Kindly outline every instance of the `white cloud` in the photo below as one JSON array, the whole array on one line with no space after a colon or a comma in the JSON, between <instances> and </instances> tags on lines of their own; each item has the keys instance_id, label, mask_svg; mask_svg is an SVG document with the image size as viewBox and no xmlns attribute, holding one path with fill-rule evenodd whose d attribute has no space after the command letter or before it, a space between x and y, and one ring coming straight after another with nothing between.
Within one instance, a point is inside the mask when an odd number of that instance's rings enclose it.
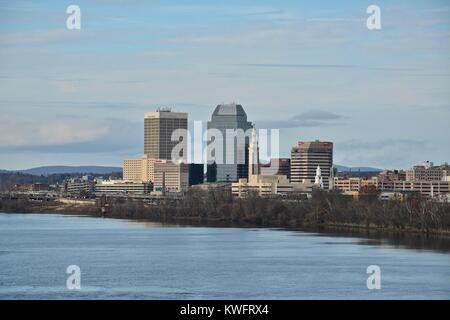
<instances>
[{"instance_id":1,"label":"white cloud","mask_svg":"<svg viewBox=\"0 0 450 320\"><path fill-rule=\"evenodd\" d=\"M109 132L109 127L100 125L85 119L57 119L53 118L48 121L44 121L37 119L14 117L5 115L0 120L0 147L7 147L36 145L56 145L89 141L97 139L105 135Z\"/></svg>"}]
</instances>

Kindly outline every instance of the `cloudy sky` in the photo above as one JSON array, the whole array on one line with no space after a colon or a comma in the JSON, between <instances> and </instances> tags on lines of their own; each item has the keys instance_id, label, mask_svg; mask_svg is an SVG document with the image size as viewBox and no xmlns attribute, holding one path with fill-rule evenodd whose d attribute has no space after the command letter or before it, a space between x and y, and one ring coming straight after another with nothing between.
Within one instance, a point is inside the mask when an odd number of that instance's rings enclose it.
<instances>
[{"instance_id":1,"label":"cloudy sky","mask_svg":"<svg viewBox=\"0 0 450 320\"><path fill-rule=\"evenodd\" d=\"M257 127L281 128L281 155L288 156L291 146L299 140L329 139L335 143L335 163L345 165L390 168L408 167L427 159L438 163L450 161L450 7L449 1L363 1L286 1L272 0L180 1L97 0L85 1L0 1L0 169L20 169L43 165L120 165L123 158L139 156L143 151L143 113L159 106L171 106L173 110L189 112L189 120L208 120L216 104L235 101L243 105L250 119ZM382 30L368 31L366 7L376 3L381 9ZM71 3L81 7L81 30L68 30L66 9Z\"/></svg>"}]
</instances>

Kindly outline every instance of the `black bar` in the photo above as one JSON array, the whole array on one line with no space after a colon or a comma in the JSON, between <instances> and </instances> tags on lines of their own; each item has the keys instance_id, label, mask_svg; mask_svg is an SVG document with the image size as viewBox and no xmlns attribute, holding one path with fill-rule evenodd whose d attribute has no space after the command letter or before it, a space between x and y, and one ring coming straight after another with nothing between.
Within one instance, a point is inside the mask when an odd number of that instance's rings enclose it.
<instances>
[{"instance_id":1,"label":"black bar","mask_svg":"<svg viewBox=\"0 0 450 320\"><path fill-rule=\"evenodd\" d=\"M57 317L62 320L65 314L82 319L89 318L94 315L102 318L107 315L115 318L130 319L130 315L139 314L141 319L312 319L317 317L321 318L325 315L333 317L342 316L361 319L378 317L383 320L396 312L404 318L408 316L413 316L437 314L442 311L444 315L450 305L449 301L342 301L333 300L319 301L301 301L293 300L289 301L273 300L226 300L222 301L212 300L185 300L120 301L96 301L92 300L86 301L77 300L73 301L62 300L58 301L51 301L47 300L41 301L28 300L24 301L0 301L0 306L2 313L11 312L17 316L30 312L46 314L56 308L66 311ZM85 313L88 308L90 313Z\"/></svg>"}]
</instances>

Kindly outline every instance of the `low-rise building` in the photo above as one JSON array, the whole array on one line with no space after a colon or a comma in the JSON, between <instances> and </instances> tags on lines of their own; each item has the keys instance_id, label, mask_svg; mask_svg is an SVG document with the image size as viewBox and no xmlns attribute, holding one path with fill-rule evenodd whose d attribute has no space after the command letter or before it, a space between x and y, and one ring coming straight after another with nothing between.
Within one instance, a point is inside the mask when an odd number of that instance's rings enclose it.
<instances>
[{"instance_id":1,"label":"low-rise building","mask_svg":"<svg viewBox=\"0 0 450 320\"><path fill-rule=\"evenodd\" d=\"M410 196L414 194L413 192L395 191L384 191L380 193L379 198L380 200L385 201L393 201L391 200L401 201L405 200L408 196Z\"/></svg>"},{"instance_id":2,"label":"low-rise building","mask_svg":"<svg viewBox=\"0 0 450 320\"><path fill-rule=\"evenodd\" d=\"M126 181L130 181L138 183L145 183L152 182L154 187L153 188L155 192L182 192L186 191L189 185L189 173L192 172L193 176L193 183L198 183L203 177L203 165L192 165L181 163L180 164L174 163L170 160L160 159L155 159L145 156L137 159L128 159L123 161L123 179ZM199 172L201 169L201 178ZM189 169L191 165L193 169Z\"/></svg>"},{"instance_id":3,"label":"low-rise building","mask_svg":"<svg viewBox=\"0 0 450 320\"><path fill-rule=\"evenodd\" d=\"M49 191L50 189L50 185L47 183L36 183L29 185L29 190L32 191Z\"/></svg>"},{"instance_id":4,"label":"low-rise building","mask_svg":"<svg viewBox=\"0 0 450 320\"><path fill-rule=\"evenodd\" d=\"M66 181L64 191L68 194L74 196L85 196L90 194L94 192L94 189L95 185L94 181L87 179L73 178Z\"/></svg>"},{"instance_id":5,"label":"low-rise building","mask_svg":"<svg viewBox=\"0 0 450 320\"><path fill-rule=\"evenodd\" d=\"M140 158L131 159L127 159L123 161L123 179L127 181L143 182L154 181L154 163L156 159L151 158L148 156L144 156Z\"/></svg>"},{"instance_id":6,"label":"low-rise building","mask_svg":"<svg viewBox=\"0 0 450 320\"><path fill-rule=\"evenodd\" d=\"M425 181L398 181L380 182L378 185L378 189L382 191L402 191L417 192L425 196L428 196L433 198L442 195L450 193L450 181L437 180L435 181Z\"/></svg>"},{"instance_id":7,"label":"low-rise building","mask_svg":"<svg viewBox=\"0 0 450 320\"><path fill-rule=\"evenodd\" d=\"M189 184L189 169L187 164L176 164L169 160L155 160L154 165L154 178L153 183L154 187L154 191L163 193L170 192L183 192L187 191Z\"/></svg>"},{"instance_id":8,"label":"low-rise building","mask_svg":"<svg viewBox=\"0 0 450 320\"><path fill-rule=\"evenodd\" d=\"M444 164L436 167L433 163L434 162L426 161L421 165L415 166L412 168L406 170L406 181L435 181L442 180L442 178L448 175L450 169L448 164Z\"/></svg>"},{"instance_id":9,"label":"low-rise building","mask_svg":"<svg viewBox=\"0 0 450 320\"><path fill-rule=\"evenodd\" d=\"M384 170L380 172L379 172L377 176L378 180L381 181L402 181L406 180L406 172L403 170Z\"/></svg>"},{"instance_id":10,"label":"low-rise building","mask_svg":"<svg viewBox=\"0 0 450 320\"><path fill-rule=\"evenodd\" d=\"M119 180L98 180L95 186L95 195L112 194L149 194L152 190L152 184L150 183L129 181Z\"/></svg>"},{"instance_id":11,"label":"low-rise building","mask_svg":"<svg viewBox=\"0 0 450 320\"><path fill-rule=\"evenodd\" d=\"M205 182L205 183L194 185L190 187L190 189L195 190L205 191L220 190L225 192L229 192L231 189L231 183L225 182L216 182L212 183L208 182Z\"/></svg>"},{"instance_id":12,"label":"low-rise building","mask_svg":"<svg viewBox=\"0 0 450 320\"><path fill-rule=\"evenodd\" d=\"M387 194L384 198L389 197L393 194L403 193L419 193L425 196L436 197L440 195L450 193L450 181L441 180L429 181L424 180L420 181L379 180L376 176L371 179L353 178L346 179L335 177L334 180L334 189L340 191L344 194L357 197L361 191L362 188L366 187L373 186L382 193Z\"/></svg>"},{"instance_id":13,"label":"low-rise building","mask_svg":"<svg viewBox=\"0 0 450 320\"><path fill-rule=\"evenodd\" d=\"M312 192L313 184L309 181L301 183L290 183L286 176L278 175L257 175L252 179L249 180L244 178L235 183L232 184L232 195L239 197L244 197L253 192L260 196L288 196L293 194L310 193Z\"/></svg>"},{"instance_id":14,"label":"low-rise building","mask_svg":"<svg viewBox=\"0 0 450 320\"><path fill-rule=\"evenodd\" d=\"M261 174L266 175L283 175L290 179L291 162L290 158L275 158L270 160L270 163L264 164L260 164L260 166Z\"/></svg>"},{"instance_id":15,"label":"low-rise building","mask_svg":"<svg viewBox=\"0 0 450 320\"><path fill-rule=\"evenodd\" d=\"M359 193L363 187L374 186L378 189L378 178L374 177L371 179L365 179L356 177L352 178L344 179L340 177L334 177L334 190L338 190L345 194L351 195L356 197Z\"/></svg>"}]
</instances>

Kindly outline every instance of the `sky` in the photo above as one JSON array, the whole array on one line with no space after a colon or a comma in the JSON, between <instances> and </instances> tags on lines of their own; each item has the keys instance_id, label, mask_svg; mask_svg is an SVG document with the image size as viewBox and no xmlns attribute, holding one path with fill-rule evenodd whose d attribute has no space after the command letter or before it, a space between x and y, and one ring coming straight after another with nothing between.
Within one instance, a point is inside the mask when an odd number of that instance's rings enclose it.
<instances>
[{"instance_id":1,"label":"sky","mask_svg":"<svg viewBox=\"0 0 450 320\"><path fill-rule=\"evenodd\" d=\"M450 1L413 1L287 1L273 0L181 1L98 0L84 1L0 1L0 169L22 169L45 165L121 165L122 159L140 156L143 152L143 114L160 106L189 113L189 121L208 121L217 103L235 102L243 105L250 120L259 128L280 128L281 156L289 157L291 148L300 140L325 140L334 142L334 162L341 165L386 168L407 168L427 160L440 164L450 160ZM81 8L81 30L66 29L66 8L73 3ZM373 3L381 8L381 30L368 30L366 8Z\"/></svg>"}]
</instances>

